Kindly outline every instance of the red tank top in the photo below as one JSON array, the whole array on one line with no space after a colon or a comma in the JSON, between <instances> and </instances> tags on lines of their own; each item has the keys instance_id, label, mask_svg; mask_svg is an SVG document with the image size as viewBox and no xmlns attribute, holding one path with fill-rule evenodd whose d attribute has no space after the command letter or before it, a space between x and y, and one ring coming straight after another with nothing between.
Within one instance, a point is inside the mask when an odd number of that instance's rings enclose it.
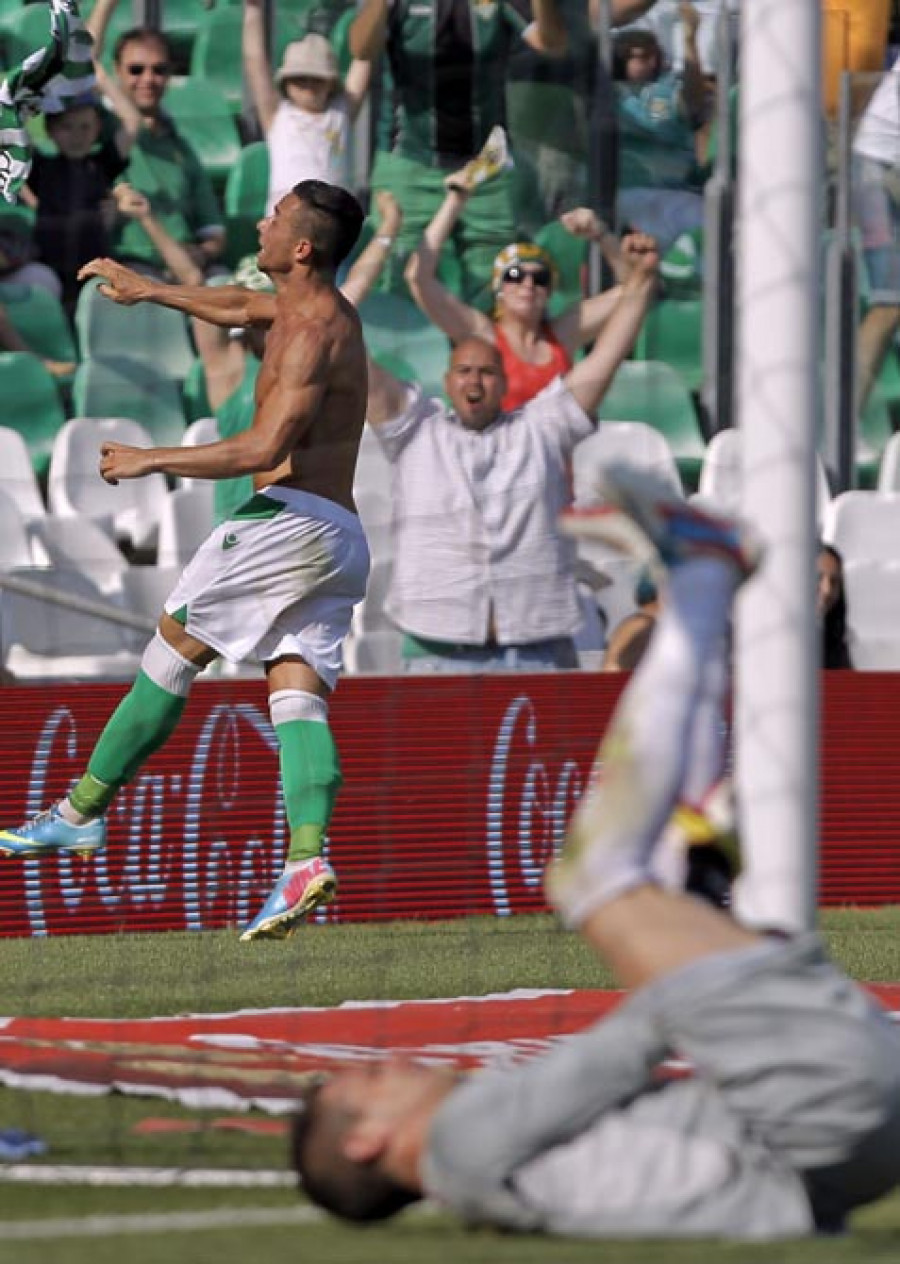
<instances>
[{"instance_id":1,"label":"red tank top","mask_svg":"<svg viewBox=\"0 0 900 1264\"><path fill-rule=\"evenodd\" d=\"M501 355L507 380L507 391L500 406L507 412L520 407L539 393L557 376L567 373L572 366L572 359L556 338L549 323L542 327L542 335L550 345L551 351L550 359L546 364L538 365L524 361L515 354L498 324L495 330L496 343Z\"/></svg>"}]
</instances>

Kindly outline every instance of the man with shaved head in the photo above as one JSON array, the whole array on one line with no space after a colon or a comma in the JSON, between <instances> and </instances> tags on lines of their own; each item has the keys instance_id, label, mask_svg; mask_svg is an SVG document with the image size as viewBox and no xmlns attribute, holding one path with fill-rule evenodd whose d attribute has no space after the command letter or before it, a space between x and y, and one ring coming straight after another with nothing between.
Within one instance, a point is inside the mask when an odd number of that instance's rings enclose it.
<instances>
[{"instance_id":1,"label":"man with shaved head","mask_svg":"<svg viewBox=\"0 0 900 1264\"><path fill-rule=\"evenodd\" d=\"M558 533L556 519L571 499L569 465L574 446L594 430L594 413L622 360L629 354L655 290L658 257L649 238L641 246L620 303L588 355L521 409L505 413L500 407L507 385L499 352L494 343L470 336L454 346L444 383L450 407L370 363L368 418L393 469L393 572L385 610L404 633L404 658L409 671L553 670L578 667L573 637L580 624L573 544Z\"/></svg>"}]
</instances>

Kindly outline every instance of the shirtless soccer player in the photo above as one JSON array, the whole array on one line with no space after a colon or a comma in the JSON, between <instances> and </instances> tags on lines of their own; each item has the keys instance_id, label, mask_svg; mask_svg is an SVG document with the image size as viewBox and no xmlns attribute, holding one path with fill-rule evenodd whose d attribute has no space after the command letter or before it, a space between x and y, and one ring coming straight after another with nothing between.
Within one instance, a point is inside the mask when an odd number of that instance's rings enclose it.
<instances>
[{"instance_id":1,"label":"shirtless soccer player","mask_svg":"<svg viewBox=\"0 0 900 1264\"><path fill-rule=\"evenodd\" d=\"M353 606L364 596L370 558L351 493L367 398L366 356L357 311L335 288L335 270L355 244L364 218L360 206L345 190L314 180L296 185L260 225L259 267L273 279L275 294L230 287L171 286L145 277L109 259L96 259L81 269L80 278L101 277L101 292L117 303L155 302L218 325L269 328L257 383L254 420L249 430L205 446L140 449L108 441L101 446L100 473L109 484L154 473L211 480L253 474L255 495L205 540L171 593L134 685L109 720L77 785L62 801L16 829L0 831L0 852L28 858L59 852L87 855L106 845L105 813L115 794L176 728L194 678L217 657L261 662L267 675L271 718L278 740L290 841L285 872L241 938L284 938L302 917L334 897L337 878L320 851L341 779L339 761L328 723L328 698L336 682Z\"/></svg>"}]
</instances>

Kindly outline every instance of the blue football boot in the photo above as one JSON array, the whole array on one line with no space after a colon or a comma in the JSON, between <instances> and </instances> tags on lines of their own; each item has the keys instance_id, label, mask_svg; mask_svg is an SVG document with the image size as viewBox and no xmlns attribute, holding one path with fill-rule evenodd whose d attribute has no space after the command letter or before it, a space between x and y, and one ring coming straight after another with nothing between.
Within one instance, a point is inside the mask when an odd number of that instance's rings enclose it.
<instances>
[{"instance_id":1,"label":"blue football boot","mask_svg":"<svg viewBox=\"0 0 900 1264\"><path fill-rule=\"evenodd\" d=\"M25 858L33 858L54 854L74 854L86 859L106 846L106 825L104 816L98 817L81 826L75 826L67 822L61 815L56 805L37 814L16 829L0 830L0 854Z\"/></svg>"},{"instance_id":2,"label":"blue football boot","mask_svg":"<svg viewBox=\"0 0 900 1264\"><path fill-rule=\"evenodd\" d=\"M319 907L332 901L337 891L337 878L330 864L321 857L315 857L298 868L281 876L260 911L239 937L243 943L259 939L286 939L302 919Z\"/></svg>"}]
</instances>

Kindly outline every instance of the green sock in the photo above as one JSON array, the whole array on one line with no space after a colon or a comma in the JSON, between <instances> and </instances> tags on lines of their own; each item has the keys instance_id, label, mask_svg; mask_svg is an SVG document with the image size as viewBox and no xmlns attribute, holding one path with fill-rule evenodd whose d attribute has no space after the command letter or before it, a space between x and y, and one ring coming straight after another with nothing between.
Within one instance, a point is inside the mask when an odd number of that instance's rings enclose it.
<instances>
[{"instance_id":1,"label":"green sock","mask_svg":"<svg viewBox=\"0 0 900 1264\"><path fill-rule=\"evenodd\" d=\"M89 760L88 770L68 796L75 811L87 816L95 816L104 813L118 789L132 779L147 758L163 745L178 724L187 701L186 697L172 694L162 689L141 670L128 694L124 697L108 721Z\"/></svg>"},{"instance_id":2,"label":"green sock","mask_svg":"<svg viewBox=\"0 0 900 1264\"><path fill-rule=\"evenodd\" d=\"M323 837L327 829L342 779L338 754L331 731L327 723L305 720L292 720L275 726L280 748L280 763L285 806L290 832L290 841L287 862L298 862L312 859L321 853Z\"/></svg>"}]
</instances>

